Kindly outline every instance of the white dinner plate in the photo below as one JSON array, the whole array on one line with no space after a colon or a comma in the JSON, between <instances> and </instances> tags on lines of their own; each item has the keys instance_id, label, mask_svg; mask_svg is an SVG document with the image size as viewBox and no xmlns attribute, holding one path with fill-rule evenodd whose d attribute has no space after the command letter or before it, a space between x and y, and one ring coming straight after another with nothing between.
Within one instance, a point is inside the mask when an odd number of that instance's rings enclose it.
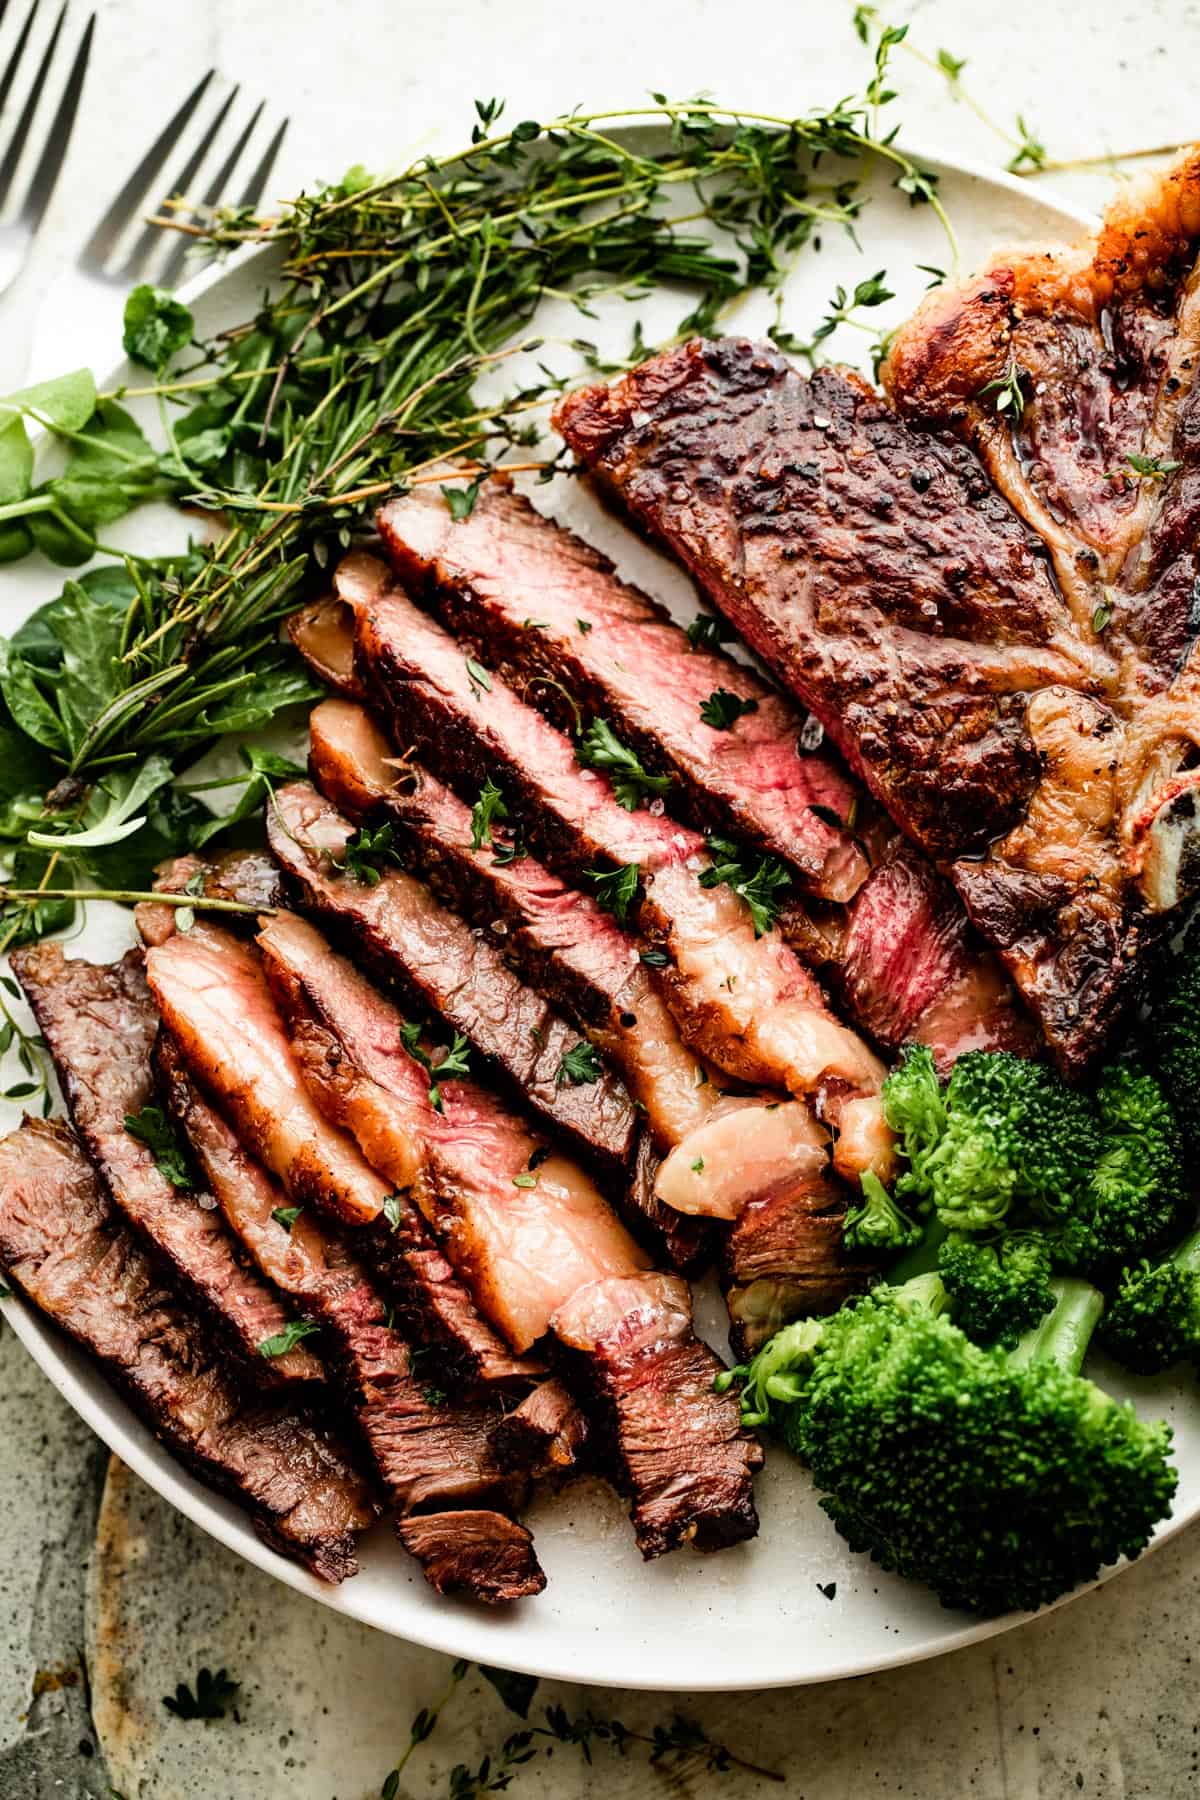
<instances>
[{"instance_id":1,"label":"white dinner plate","mask_svg":"<svg viewBox=\"0 0 1200 1800\"><path fill-rule=\"evenodd\" d=\"M3 1313L49 1379L97 1434L158 1493L221 1542L314 1600L384 1631L473 1660L575 1681L645 1688L725 1689L814 1682L871 1671L937 1654L1019 1624L1021 1615L982 1623L943 1609L929 1593L852 1556L823 1513L805 1473L782 1451L772 1450L757 1486L762 1528L755 1541L706 1558L683 1551L643 1565L619 1501L595 1480L538 1499L528 1517L549 1582L541 1597L498 1612L437 1598L382 1522L364 1543L361 1574L337 1588L327 1586L261 1544L243 1512L194 1480L172 1459L82 1356L18 1299L8 1300ZM800 256L785 295L784 323L801 338L811 335L834 289L885 268L896 300L868 317L872 325L892 325L909 314L929 279L916 264L947 265L947 247L930 207L912 208L879 167L868 179L872 198L860 222L861 251L836 227ZM1091 222L1014 179L928 157L961 243L964 271L1006 242L1070 242ZM604 514L580 485L561 479L534 496L614 557L623 572L690 619L696 600L687 578ZM1181 1478L1175 1512L1155 1536L1158 1544L1200 1513L1200 1401L1178 1380L1134 1381L1106 1367L1112 1389L1174 1424ZM270 273L271 264L258 252L197 278L187 293L205 335L249 315ZM0 630L8 632L61 586L62 573L27 561L0 572ZM625 349L632 321L628 307L599 323L556 306L536 321L548 336L586 336ZM134 941L130 916L113 906L94 906L71 948L103 959ZM150 509L120 526L130 547L165 550L181 543L179 516ZM669 333L684 309L676 294L650 296L642 310L648 342ZM723 322L729 331L763 332L773 316L767 297L755 294ZM697 1312L703 1334L724 1350L720 1306L703 1294ZM844 329L832 346L843 358L867 363L868 339ZM137 372L121 364L101 385L137 379ZM0 1130L16 1122L16 1109L0 1107ZM60 366L78 361L64 342Z\"/></svg>"}]
</instances>

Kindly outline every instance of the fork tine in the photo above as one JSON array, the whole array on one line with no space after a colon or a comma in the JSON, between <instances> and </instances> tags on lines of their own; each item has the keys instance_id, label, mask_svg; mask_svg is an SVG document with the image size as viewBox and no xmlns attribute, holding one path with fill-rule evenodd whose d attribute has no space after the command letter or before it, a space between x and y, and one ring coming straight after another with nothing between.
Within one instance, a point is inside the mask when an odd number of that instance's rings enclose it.
<instances>
[{"instance_id":1,"label":"fork tine","mask_svg":"<svg viewBox=\"0 0 1200 1800\"><path fill-rule=\"evenodd\" d=\"M80 263L102 269L124 229L137 212L144 195L160 172L163 163L177 139L188 123L217 71L210 68L188 95L139 162L102 217L80 255Z\"/></svg>"},{"instance_id":2,"label":"fork tine","mask_svg":"<svg viewBox=\"0 0 1200 1800\"><path fill-rule=\"evenodd\" d=\"M96 19L94 12L87 23L41 156L32 177L21 215L33 231L37 229L51 198L69 143L86 74Z\"/></svg>"},{"instance_id":3,"label":"fork tine","mask_svg":"<svg viewBox=\"0 0 1200 1800\"><path fill-rule=\"evenodd\" d=\"M286 117L278 127L254 171L240 199L239 205L244 208L256 207L264 191L290 123Z\"/></svg>"},{"instance_id":4,"label":"fork tine","mask_svg":"<svg viewBox=\"0 0 1200 1800\"><path fill-rule=\"evenodd\" d=\"M216 175L199 202L202 212L213 208L223 196L265 108L265 101L261 101L254 111ZM175 285L184 267L189 247L186 237L179 233L178 241L171 251L163 268L161 277L162 285L169 288Z\"/></svg>"},{"instance_id":5,"label":"fork tine","mask_svg":"<svg viewBox=\"0 0 1200 1800\"><path fill-rule=\"evenodd\" d=\"M67 7L64 0L13 135L0 166L0 207L5 202L32 125L65 19Z\"/></svg>"},{"instance_id":6,"label":"fork tine","mask_svg":"<svg viewBox=\"0 0 1200 1800\"><path fill-rule=\"evenodd\" d=\"M31 7L11 56L0 81L0 110L4 106L24 53L34 22L40 0L33 0ZM0 12L0 23L5 15Z\"/></svg>"},{"instance_id":7,"label":"fork tine","mask_svg":"<svg viewBox=\"0 0 1200 1800\"><path fill-rule=\"evenodd\" d=\"M236 85L224 101L196 147L181 170L173 187L164 199L169 198L172 193L184 194L198 173L240 91ZM153 248L162 242L163 232L160 226L146 225L136 241L120 273L123 279L131 279L146 262Z\"/></svg>"}]
</instances>

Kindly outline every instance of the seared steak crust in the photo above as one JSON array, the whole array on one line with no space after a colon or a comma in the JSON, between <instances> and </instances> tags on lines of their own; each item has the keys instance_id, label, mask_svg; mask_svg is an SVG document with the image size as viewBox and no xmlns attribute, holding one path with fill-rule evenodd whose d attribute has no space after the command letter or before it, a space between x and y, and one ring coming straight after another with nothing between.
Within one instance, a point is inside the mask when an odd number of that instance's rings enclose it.
<instances>
[{"instance_id":1,"label":"seared steak crust","mask_svg":"<svg viewBox=\"0 0 1200 1800\"><path fill-rule=\"evenodd\" d=\"M73 1134L64 1124L29 1121L0 1143L0 1262L21 1292L94 1358L171 1450L207 1481L246 1507L265 1542L333 1582L356 1572L355 1537L370 1525L377 1512L368 1488L340 1446L301 1414L268 1399L249 1398L225 1375L218 1347L169 1287L112 1206Z\"/></svg>"},{"instance_id":2,"label":"seared steak crust","mask_svg":"<svg viewBox=\"0 0 1200 1800\"><path fill-rule=\"evenodd\" d=\"M730 1345L740 1362L748 1359L780 1328L798 1317L821 1316L837 1310L852 1294L863 1291L877 1271L873 1264L847 1255L843 1246L846 1193L821 1176L750 1202L742 1211L722 1244L721 1277L730 1319Z\"/></svg>"},{"instance_id":3,"label":"seared steak crust","mask_svg":"<svg viewBox=\"0 0 1200 1800\"><path fill-rule=\"evenodd\" d=\"M537 1559L530 1534L522 1525L499 1513L479 1509L411 1516L397 1522L397 1534L407 1550L421 1561L427 1578L439 1594L467 1593L471 1598L491 1603L509 1602L542 1592L547 1582Z\"/></svg>"},{"instance_id":4,"label":"seared steak crust","mask_svg":"<svg viewBox=\"0 0 1200 1800\"><path fill-rule=\"evenodd\" d=\"M117 963L99 965L65 957L58 943L44 943L15 951L11 961L44 1035L77 1132L121 1214L163 1260L183 1292L196 1302L260 1384L321 1381L321 1364L304 1345L270 1360L259 1355L259 1344L283 1330L289 1319L277 1296L249 1266L210 1196L176 1189L160 1172L151 1149L128 1134L124 1120L155 1100L151 1060L159 1019L146 983L141 952L133 950Z\"/></svg>"},{"instance_id":5,"label":"seared steak crust","mask_svg":"<svg viewBox=\"0 0 1200 1800\"><path fill-rule=\"evenodd\" d=\"M1116 664L1090 627L1084 633L1057 581L1047 545L999 494L972 450L950 437L908 425L857 376L831 368L804 379L770 346L692 341L605 387L584 390L560 404L558 422L569 443L643 527L672 548L751 645L816 715L898 824L951 872L978 927L992 938L1065 1069L1075 1072L1094 1053L1129 993L1144 931L1139 901L1115 868L1112 798L1115 716L1109 703ZM1013 873L1036 879L1040 902L1037 928L1020 944L995 933L991 886L1003 887ZM1080 964L1088 971L1086 998L1078 990Z\"/></svg>"},{"instance_id":6,"label":"seared steak crust","mask_svg":"<svg viewBox=\"0 0 1200 1800\"><path fill-rule=\"evenodd\" d=\"M596 1282L581 1290L556 1315L553 1328L563 1344L575 1352L580 1378L591 1384L619 1486L632 1501L631 1516L639 1549L648 1560L688 1542L701 1551L715 1550L756 1535L758 1524L751 1477L764 1458L759 1444L741 1426L736 1398L713 1392L713 1381L724 1365L692 1331L690 1291L680 1277L653 1274Z\"/></svg>"},{"instance_id":7,"label":"seared steak crust","mask_svg":"<svg viewBox=\"0 0 1200 1800\"><path fill-rule=\"evenodd\" d=\"M561 1379L553 1377L536 1386L519 1405L496 1425L491 1442L501 1468L530 1472L533 1477L564 1476L577 1467L587 1446L588 1424L585 1415Z\"/></svg>"}]
</instances>

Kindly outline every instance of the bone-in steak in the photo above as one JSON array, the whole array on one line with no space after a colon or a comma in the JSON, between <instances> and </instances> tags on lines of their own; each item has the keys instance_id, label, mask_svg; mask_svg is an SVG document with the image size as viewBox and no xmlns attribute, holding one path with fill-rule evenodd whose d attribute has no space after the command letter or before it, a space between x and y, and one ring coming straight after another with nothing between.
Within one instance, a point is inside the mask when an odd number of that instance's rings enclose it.
<instances>
[{"instance_id":1,"label":"bone-in steak","mask_svg":"<svg viewBox=\"0 0 1200 1800\"><path fill-rule=\"evenodd\" d=\"M299 1413L265 1399L250 1398L225 1374L218 1346L165 1281L109 1201L76 1139L63 1124L29 1121L0 1143L0 1262L21 1292L100 1364L169 1448L204 1478L246 1507L264 1541L334 1582L355 1573L355 1538L369 1526L377 1513L366 1484L341 1448Z\"/></svg>"},{"instance_id":2,"label":"bone-in steak","mask_svg":"<svg viewBox=\"0 0 1200 1800\"><path fill-rule=\"evenodd\" d=\"M1129 692L1130 664L1105 632L1111 607L1090 609L1056 577L1048 543L1015 511L971 449L939 431L913 428L856 376L831 368L804 379L772 347L729 340L685 344L606 386L584 390L561 403L557 420L568 441L642 526L673 549L751 645L815 713L900 826L949 869L974 921L999 950L1065 1071L1082 1069L1128 998L1150 929L1120 799L1130 715L1147 696ZM929 320L911 325L893 357L893 390L925 418L951 416L950 387L928 368L940 357L957 370L965 336L943 295ZM1038 467L1038 448L1021 452L1024 468Z\"/></svg>"}]
</instances>

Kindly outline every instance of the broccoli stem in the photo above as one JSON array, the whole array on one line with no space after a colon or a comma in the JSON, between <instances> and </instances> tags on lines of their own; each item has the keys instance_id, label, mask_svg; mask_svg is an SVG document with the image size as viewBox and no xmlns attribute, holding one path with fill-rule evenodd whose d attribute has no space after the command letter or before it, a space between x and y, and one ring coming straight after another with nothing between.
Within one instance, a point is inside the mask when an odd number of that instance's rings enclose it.
<instances>
[{"instance_id":1,"label":"broccoli stem","mask_svg":"<svg viewBox=\"0 0 1200 1800\"><path fill-rule=\"evenodd\" d=\"M1097 1288L1078 1278L1055 1279L1049 1286L1056 1297L1054 1308L1035 1328L1026 1334L1009 1354L1009 1363L1015 1367L1023 1367L1036 1362L1052 1362L1068 1373L1079 1374L1091 1338L1104 1310L1104 1297Z\"/></svg>"},{"instance_id":2,"label":"broccoli stem","mask_svg":"<svg viewBox=\"0 0 1200 1800\"><path fill-rule=\"evenodd\" d=\"M1197 1227L1178 1244L1168 1260L1174 1265L1188 1273L1200 1273L1200 1227Z\"/></svg>"},{"instance_id":3,"label":"broccoli stem","mask_svg":"<svg viewBox=\"0 0 1200 1800\"><path fill-rule=\"evenodd\" d=\"M889 1285L898 1286L917 1276L935 1271L938 1267L940 1247L949 1234L949 1228L935 1215L927 1224L924 1236L920 1242L897 1258L888 1271L887 1278Z\"/></svg>"}]
</instances>

